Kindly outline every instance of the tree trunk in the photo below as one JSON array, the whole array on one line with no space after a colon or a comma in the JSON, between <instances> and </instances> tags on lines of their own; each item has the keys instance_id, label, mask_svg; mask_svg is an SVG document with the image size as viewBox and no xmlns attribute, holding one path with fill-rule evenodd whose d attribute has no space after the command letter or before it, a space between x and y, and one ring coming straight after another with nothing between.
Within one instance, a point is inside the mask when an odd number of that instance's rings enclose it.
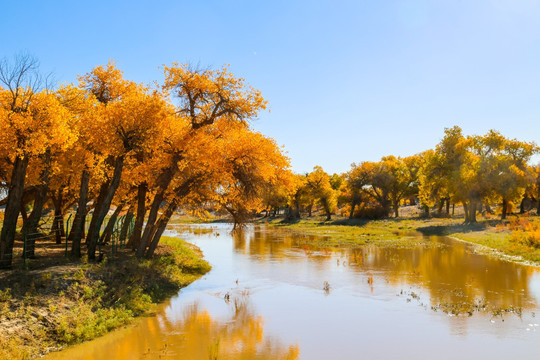
<instances>
[{"instance_id":1,"label":"tree trunk","mask_svg":"<svg viewBox=\"0 0 540 360\"><path fill-rule=\"evenodd\" d=\"M26 227L26 223L28 219L28 215L26 209L26 204L23 202L21 202L21 205L20 212L23 222L23 229L25 225Z\"/></svg>"},{"instance_id":2,"label":"tree trunk","mask_svg":"<svg viewBox=\"0 0 540 360\"><path fill-rule=\"evenodd\" d=\"M157 182L158 186L158 190L153 200L142 236L137 248L138 258L143 256L147 246L150 242L155 229L155 224L159 209L164 199L167 190L178 169L177 162L182 159L182 154L174 154L171 165L162 172L159 177Z\"/></svg>"},{"instance_id":3,"label":"tree trunk","mask_svg":"<svg viewBox=\"0 0 540 360\"><path fill-rule=\"evenodd\" d=\"M450 199L448 198L446 198L446 215L449 216L450 214Z\"/></svg>"},{"instance_id":4,"label":"tree trunk","mask_svg":"<svg viewBox=\"0 0 540 360\"><path fill-rule=\"evenodd\" d=\"M122 204L118 205L113 214L109 219L109 220L103 233L100 238L100 242L102 245L106 245L110 241L118 216L123 209L124 207L124 203L120 203Z\"/></svg>"},{"instance_id":5,"label":"tree trunk","mask_svg":"<svg viewBox=\"0 0 540 360\"><path fill-rule=\"evenodd\" d=\"M12 263L13 253L13 246L16 232L17 220L19 215L24 186L25 177L28 164L28 157L21 158L19 155L15 159L7 198L7 202L4 214L4 219L2 229L0 233L0 269L10 268Z\"/></svg>"},{"instance_id":6,"label":"tree trunk","mask_svg":"<svg viewBox=\"0 0 540 360\"><path fill-rule=\"evenodd\" d=\"M84 229L86 214L87 213L86 208L88 199L89 181L90 175L89 171L85 169L81 175L81 182L79 194L78 206L73 223L73 225L69 237L72 242L71 254L79 259L81 256L81 241L84 236Z\"/></svg>"},{"instance_id":7,"label":"tree trunk","mask_svg":"<svg viewBox=\"0 0 540 360\"><path fill-rule=\"evenodd\" d=\"M522 199L520 203L520 212L518 213L523 214L525 213L525 202L528 198L528 197L526 194Z\"/></svg>"},{"instance_id":8,"label":"tree trunk","mask_svg":"<svg viewBox=\"0 0 540 360\"><path fill-rule=\"evenodd\" d=\"M357 204L357 203L354 199L351 204L351 210L349 215L349 219L353 219L354 217L354 211Z\"/></svg>"},{"instance_id":9,"label":"tree trunk","mask_svg":"<svg viewBox=\"0 0 540 360\"><path fill-rule=\"evenodd\" d=\"M99 239L101 226L109 209L115 193L120 183L122 171L124 163L124 156L118 156L115 161L114 172L110 184L105 191L105 195L103 197L101 203L96 204L89 233L87 238L88 248L88 258L93 261L96 257L96 249Z\"/></svg>"},{"instance_id":10,"label":"tree trunk","mask_svg":"<svg viewBox=\"0 0 540 360\"><path fill-rule=\"evenodd\" d=\"M300 211L300 203L299 199L295 199L294 204L294 209L293 218L295 219L299 219L301 218Z\"/></svg>"},{"instance_id":11,"label":"tree trunk","mask_svg":"<svg viewBox=\"0 0 540 360\"><path fill-rule=\"evenodd\" d=\"M96 226L97 218L93 215L97 213L99 207L101 207L104 202L107 192L108 187L111 184L107 181L101 185L97 198L93 200L93 211L91 219L90 217L90 222L88 226L86 240L85 242L88 244L88 241L93 235L94 230Z\"/></svg>"},{"instance_id":12,"label":"tree trunk","mask_svg":"<svg viewBox=\"0 0 540 360\"><path fill-rule=\"evenodd\" d=\"M394 203L393 207L394 211L395 218L398 218L399 216L399 205L398 203Z\"/></svg>"},{"instance_id":13,"label":"tree trunk","mask_svg":"<svg viewBox=\"0 0 540 360\"><path fill-rule=\"evenodd\" d=\"M445 199L443 198L441 198L438 205L437 214L440 215L442 214L442 210L444 206L444 203Z\"/></svg>"},{"instance_id":14,"label":"tree trunk","mask_svg":"<svg viewBox=\"0 0 540 360\"><path fill-rule=\"evenodd\" d=\"M127 238L130 225L133 215L133 205L131 205L127 213L124 218L119 238L120 243L121 242L123 241Z\"/></svg>"},{"instance_id":15,"label":"tree trunk","mask_svg":"<svg viewBox=\"0 0 540 360\"><path fill-rule=\"evenodd\" d=\"M501 216L501 220L505 220L507 216L508 205L508 201L504 198L503 197L502 204L502 209Z\"/></svg>"},{"instance_id":16,"label":"tree trunk","mask_svg":"<svg viewBox=\"0 0 540 360\"><path fill-rule=\"evenodd\" d=\"M385 204L384 208L383 206L384 213L384 217L387 218L390 216L390 204Z\"/></svg>"},{"instance_id":17,"label":"tree trunk","mask_svg":"<svg viewBox=\"0 0 540 360\"><path fill-rule=\"evenodd\" d=\"M468 204L465 202L463 202L463 206L465 217L465 222L468 223L470 221L469 210Z\"/></svg>"},{"instance_id":18,"label":"tree trunk","mask_svg":"<svg viewBox=\"0 0 540 360\"><path fill-rule=\"evenodd\" d=\"M202 179L190 178L174 190L174 199L169 204L165 212L155 224L150 228L144 228L149 231L148 242L145 241L144 233L139 247L135 255L140 258L146 255L151 257L167 224L174 211L175 211L179 203L180 199L189 194L194 183ZM152 247L153 245L153 250L146 251L146 249Z\"/></svg>"},{"instance_id":19,"label":"tree trunk","mask_svg":"<svg viewBox=\"0 0 540 360\"><path fill-rule=\"evenodd\" d=\"M430 207L428 205L424 205L424 212L426 217L429 217L430 215Z\"/></svg>"},{"instance_id":20,"label":"tree trunk","mask_svg":"<svg viewBox=\"0 0 540 360\"><path fill-rule=\"evenodd\" d=\"M49 177L46 173L46 180L45 184L39 185L36 194L32 211L26 222L23 226L23 231L25 231L27 236L26 253L26 257L31 258L35 257L35 243L37 238L41 236L38 233L38 226L42 215L43 207L46 201L49 187Z\"/></svg>"},{"instance_id":21,"label":"tree trunk","mask_svg":"<svg viewBox=\"0 0 540 360\"><path fill-rule=\"evenodd\" d=\"M475 223L477 222L476 215L477 209L477 205L476 201L471 201L470 205L469 214L469 222L471 223Z\"/></svg>"},{"instance_id":22,"label":"tree trunk","mask_svg":"<svg viewBox=\"0 0 540 360\"><path fill-rule=\"evenodd\" d=\"M56 242L57 244L61 244L63 239L61 239L64 234L64 227L63 218L64 218L62 209L63 203L63 197L62 190L58 190L55 195L52 196L52 200L55 208L54 213L54 218L51 230L51 234L55 234Z\"/></svg>"},{"instance_id":23,"label":"tree trunk","mask_svg":"<svg viewBox=\"0 0 540 360\"><path fill-rule=\"evenodd\" d=\"M137 211L136 218L134 226L133 231L128 242L128 246L132 247L134 250L138 248L141 240L141 235L145 217L146 213L146 195L148 187L146 181L138 185L137 198Z\"/></svg>"},{"instance_id":24,"label":"tree trunk","mask_svg":"<svg viewBox=\"0 0 540 360\"><path fill-rule=\"evenodd\" d=\"M178 202L175 198L168 206L165 212L161 216L155 226L156 230L153 233L152 240L145 255L146 258L150 259L153 255L161 237L167 225L170 218L176 209L178 204Z\"/></svg>"}]
</instances>

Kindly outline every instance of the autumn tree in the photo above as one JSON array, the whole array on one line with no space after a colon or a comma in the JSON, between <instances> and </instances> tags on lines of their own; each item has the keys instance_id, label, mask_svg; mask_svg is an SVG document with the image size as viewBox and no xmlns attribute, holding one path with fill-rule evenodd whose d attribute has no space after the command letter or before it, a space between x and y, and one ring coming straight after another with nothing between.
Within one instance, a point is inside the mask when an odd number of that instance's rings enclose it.
<instances>
[{"instance_id":1,"label":"autumn tree","mask_svg":"<svg viewBox=\"0 0 540 360\"><path fill-rule=\"evenodd\" d=\"M0 90L0 147L7 149L11 173L3 224L0 236L0 268L7 268L11 266L13 246L17 221L19 215L27 170L30 159L44 155L52 148L62 148L67 146L75 140L67 124L70 115L58 100L54 93L46 89L39 90L42 83L37 70L38 65L36 60L28 56L18 56L12 64L5 59L0 65L0 82L2 86Z\"/></svg>"},{"instance_id":2,"label":"autumn tree","mask_svg":"<svg viewBox=\"0 0 540 360\"><path fill-rule=\"evenodd\" d=\"M155 193L137 252L137 256L142 257L148 247L147 256L152 256L153 251L173 212L179 204L180 199L188 195L196 184L203 182L204 176L191 172L186 176L187 156L190 151L198 151L190 146L192 139L196 139L199 133L214 125L226 128L228 124L243 123L257 115L259 111L266 107L266 102L258 91L246 85L243 79L237 78L230 73L226 67L215 70L196 70L187 65L180 65L176 63L169 67L165 67L165 81L163 89L171 94L178 102L174 130L166 141L166 149L167 159L158 176ZM170 199L166 209L158 220L158 211L163 201L166 197Z\"/></svg>"},{"instance_id":3,"label":"autumn tree","mask_svg":"<svg viewBox=\"0 0 540 360\"><path fill-rule=\"evenodd\" d=\"M326 221L331 220L331 216L337 204L337 191L332 187L331 176L324 171L322 167L318 166L315 166L312 172L309 173L306 178L306 184L312 195L319 203L322 207L326 215Z\"/></svg>"},{"instance_id":4,"label":"autumn tree","mask_svg":"<svg viewBox=\"0 0 540 360\"><path fill-rule=\"evenodd\" d=\"M356 207L365 201L366 198L365 189L370 183L370 172L365 169L362 163L358 165L354 163L350 165L352 169L347 172L345 177L347 193L346 197L347 197L350 203L350 208L349 219L353 218Z\"/></svg>"},{"instance_id":5,"label":"autumn tree","mask_svg":"<svg viewBox=\"0 0 540 360\"><path fill-rule=\"evenodd\" d=\"M301 216L300 209L307 204L308 189L306 185L306 175L298 174L291 174L290 181L290 189L288 192L288 211L286 214L286 220L290 221L299 220Z\"/></svg>"},{"instance_id":6,"label":"autumn tree","mask_svg":"<svg viewBox=\"0 0 540 360\"><path fill-rule=\"evenodd\" d=\"M87 90L97 100L98 116L101 120L99 129L94 129L101 140L102 144L107 144L107 148L103 150L105 154L105 164L110 170L105 173L106 177L100 187L87 237L89 259L94 259L97 244L99 240L101 227L116 192L119 186L126 161L158 138L162 127L162 123L167 117L167 107L162 95L157 90L152 90L145 86L124 80L122 73L110 62L106 67L98 66L93 71L81 78L81 87Z\"/></svg>"},{"instance_id":7,"label":"autumn tree","mask_svg":"<svg viewBox=\"0 0 540 360\"><path fill-rule=\"evenodd\" d=\"M419 162L418 158L414 156L403 158L392 156L383 157L378 167L380 174L378 175L384 178L384 185L388 187L388 195L393 207L395 218L399 217L399 206L402 200L407 196L415 195L417 192L417 186ZM376 184L376 180L372 178L372 182Z\"/></svg>"},{"instance_id":8,"label":"autumn tree","mask_svg":"<svg viewBox=\"0 0 540 360\"><path fill-rule=\"evenodd\" d=\"M238 129L225 138L226 142L224 151L225 157L224 171L221 176L220 187L218 202L220 206L227 210L234 220L234 228L245 223L251 214L262 209L264 192L269 189L284 185L282 181L287 181L287 169L289 165L288 159L284 157L276 143L272 139L265 137L261 134L253 132L248 129Z\"/></svg>"},{"instance_id":9,"label":"autumn tree","mask_svg":"<svg viewBox=\"0 0 540 360\"><path fill-rule=\"evenodd\" d=\"M501 203L501 219L505 219L509 208L509 204L522 197L528 184L530 183L533 176L530 172L528 165L530 159L537 150L536 144L507 139L498 132L491 129L486 135L473 137L474 141L472 150L479 158L480 166L478 183L482 188L483 199L493 198Z\"/></svg>"}]
</instances>

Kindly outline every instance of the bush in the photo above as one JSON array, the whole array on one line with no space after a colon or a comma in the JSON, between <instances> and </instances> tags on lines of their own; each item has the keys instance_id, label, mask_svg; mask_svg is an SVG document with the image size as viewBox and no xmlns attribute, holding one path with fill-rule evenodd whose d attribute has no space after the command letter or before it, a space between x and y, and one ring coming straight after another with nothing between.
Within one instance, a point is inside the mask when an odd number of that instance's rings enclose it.
<instances>
[{"instance_id":1,"label":"bush","mask_svg":"<svg viewBox=\"0 0 540 360\"><path fill-rule=\"evenodd\" d=\"M382 219L386 217L386 213L384 209L380 206L373 206L369 205L364 207L363 207L355 211L354 217L360 219L367 219L371 220Z\"/></svg>"},{"instance_id":2,"label":"bush","mask_svg":"<svg viewBox=\"0 0 540 360\"><path fill-rule=\"evenodd\" d=\"M517 243L536 248L540 248L540 223L536 222L532 222L526 217L521 218L516 218L511 220L508 225L508 228L513 231L512 234L512 241Z\"/></svg>"}]
</instances>

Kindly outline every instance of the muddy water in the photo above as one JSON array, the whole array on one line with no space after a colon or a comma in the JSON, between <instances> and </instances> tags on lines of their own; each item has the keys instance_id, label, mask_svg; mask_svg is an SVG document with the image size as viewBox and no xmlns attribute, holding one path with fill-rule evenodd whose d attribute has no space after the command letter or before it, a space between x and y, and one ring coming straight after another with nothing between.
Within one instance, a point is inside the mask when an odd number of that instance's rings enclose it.
<instances>
[{"instance_id":1,"label":"muddy water","mask_svg":"<svg viewBox=\"0 0 540 360\"><path fill-rule=\"evenodd\" d=\"M309 245L309 239L262 227L248 228L243 234L232 236L227 225L196 225L177 229L180 236L200 247L214 269L206 276L183 290L160 308L156 316L141 319L132 326L115 332L102 338L55 354L47 359L344 359L540 359L540 274L537 269L474 253L469 245L444 238L426 238L426 244L404 249L370 247L358 249L326 249ZM323 290L325 281L330 285L328 291Z\"/></svg>"}]
</instances>

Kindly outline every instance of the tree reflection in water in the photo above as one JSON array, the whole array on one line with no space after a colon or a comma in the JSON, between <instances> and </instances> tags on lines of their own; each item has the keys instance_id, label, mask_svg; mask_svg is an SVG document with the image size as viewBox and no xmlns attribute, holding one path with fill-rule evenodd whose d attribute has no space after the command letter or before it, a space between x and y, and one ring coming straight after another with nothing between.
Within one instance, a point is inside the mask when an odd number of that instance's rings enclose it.
<instances>
[{"instance_id":1,"label":"tree reflection in water","mask_svg":"<svg viewBox=\"0 0 540 360\"><path fill-rule=\"evenodd\" d=\"M314 263L312 271L332 272L327 264L335 264L351 272L364 274L371 291L378 285L377 277L382 278L382 282L399 289L414 286L423 290L429 297L429 305L449 307L466 304L487 304L489 309L527 308L536 307L536 300L531 292L529 282L536 270L532 267L506 261L494 257L475 253L471 245L446 238L433 236L425 239L429 246L421 245L409 247L390 247L368 246L349 248L321 247L322 241L314 236L306 236L284 231L269 230L263 227L255 228L234 234L234 244L236 251L251 255L257 255L258 261L286 262L301 253Z\"/></svg>"},{"instance_id":2,"label":"tree reflection in water","mask_svg":"<svg viewBox=\"0 0 540 360\"><path fill-rule=\"evenodd\" d=\"M283 345L278 339L265 335L263 318L254 314L247 294L232 295L229 304L229 314L224 318L214 317L197 303L185 306L182 314L177 318L168 318L166 310L155 317L144 318L137 327L121 330L107 336L49 356L48 359L92 360L105 359L236 359L241 360L246 359L283 359L291 360L299 358L299 345Z\"/></svg>"}]
</instances>

